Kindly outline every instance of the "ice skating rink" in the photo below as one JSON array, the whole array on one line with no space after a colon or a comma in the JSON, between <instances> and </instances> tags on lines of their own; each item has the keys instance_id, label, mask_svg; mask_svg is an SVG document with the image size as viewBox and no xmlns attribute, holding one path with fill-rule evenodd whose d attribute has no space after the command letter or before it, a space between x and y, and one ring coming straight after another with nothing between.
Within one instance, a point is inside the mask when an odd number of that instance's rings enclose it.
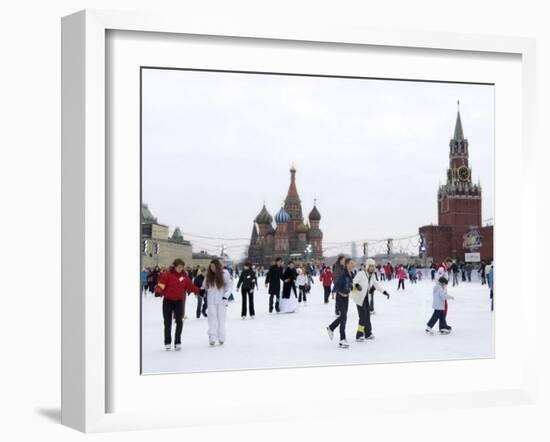
<instances>
[{"instance_id":1,"label":"ice skating rink","mask_svg":"<svg viewBox=\"0 0 550 442\"><path fill-rule=\"evenodd\" d=\"M422 281L415 285L405 282L406 290L397 292L397 281L381 282L391 295L390 301L378 292L375 296L376 313L372 318L374 339L360 343L354 342L358 316L355 305L351 300L346 330L350 349L338 349L338 329L333 342L329 340L325 327L335 318L333 299L326 306L323 302L323 288L317 278L308 297L307 305L301 305L297 314L268 314L268 297L263 278L259 278L260 290L255 292L256 319L241 320L241 294L234 291L235 300L228 305L226 344L209 348L207 333L207 318L196 319L196 299L194 295L187 298L186 311L188 319L184 321L181 352L165 351L163 345L162 298L155 298L149 294L143 298L142 313L143 338L142 361L143 374L273 368L414 361L484 358L494 357L494 314L490 309L489 288L478 281L461 283L456 287L449 286L449 293L457 299L449 301L448 323L453 327L452 335L425 335L425 325L432 312L432 281Z\"/></svg>"}]
</instances>

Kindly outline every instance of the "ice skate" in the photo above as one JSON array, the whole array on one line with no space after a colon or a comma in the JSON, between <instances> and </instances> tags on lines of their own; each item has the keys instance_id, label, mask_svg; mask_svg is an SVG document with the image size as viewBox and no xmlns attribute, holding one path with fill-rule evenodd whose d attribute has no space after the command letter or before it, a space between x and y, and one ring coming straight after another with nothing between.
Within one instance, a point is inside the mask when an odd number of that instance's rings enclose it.
<instances>
[{"instance_id":1,"label":"ice skate","mask_svg":"<svg viewBox=\"0 0 550 442\"><path fill-rule=\"evenodd\" d=\"M432 329L428 327L426 327L425 332L430 335L434 335L434 333Z\"/></svg>"},{"instance_id":2,"label":"ice skate","mask_svg":"<svg viewBox=\"0 0 550 442\"><path fill-rule=\"evenodd\" d=\"M333 340L334 334L334 332L329 328L331 327L326 327L327 332L330 340Z\"/></svg>"},{"instance_id":3,"label":"ice skate","mask_svg":"<svg viewBox=\"0 0 550 442\"><path fill-rule=\"evenodd\" d=\"M166 344L165 346L165 350L168 351L172 350L171 349L171 345L170 344Z\"/></svg>"},{"instance_id":4,"label":"ice skate","mask_svg":"<svg viewBox=\"0 0 550 442\"><path fill-rule=\"evenodd\" d=\"M451 330L447 328L444 328L439 330L440 334L445 335L447 335L451 333Z\"/></svg>"},{"instance_id":5,"label":"ice skate","mask_svg":"<svg viewBox=\"0 0 550 442\"><path fill-rule=\"evenodd\" d=\"M210 347L211 347L215 346L215 342L214 341L210 341L209 343Z\"/></svg>"},{"instance_id":6,"label":"ice skate","mask_svg":"<svg viewBox=\"0 0 550 442\"><path fill-rule=\"evenodd\" d=\"M224 345L224 341L219 341L219 345L222 346Z\"/></svg>"},{"instance_id":7,"label":"ice skate","mask_svg":"<svg viewBox=\"0 0 550 442\"><path fill-rule=\"evenodd\" d=\"M174 350L176 351L180 351L181 349L181 344L175 344L174 346Z\"/></svg>"},{"instance_id":8,"label":"ice skate","mask_svg":"<svg viewBox=\"0 0 550 442\"><path fill-rule=\"evenodd\" d=\"M363 342L365 341L365 337L363 336L359 337L357 337L356 340L356 342Z\"/></svg>"},{"instance_id":9,"label":"ice skate","mask_svg":"<svg viewBox=\"0 0 550 442\"><path fill-rule=\"evenodd\" d=\"M349 348L349 345L345 339L339 342L339 348L345 348L345 349Z\"/></svg>"},{"instance_id":10,"label":"ice skate","mask_svg":"<svg viewBox=\"0 0 550 442\"><path fill-rule=\"evenodd\" d=\"M372 334L368 335L370 336L365 337L365 340L371 340L375 339L375 336Z\"/></svg>"}]
</instances>

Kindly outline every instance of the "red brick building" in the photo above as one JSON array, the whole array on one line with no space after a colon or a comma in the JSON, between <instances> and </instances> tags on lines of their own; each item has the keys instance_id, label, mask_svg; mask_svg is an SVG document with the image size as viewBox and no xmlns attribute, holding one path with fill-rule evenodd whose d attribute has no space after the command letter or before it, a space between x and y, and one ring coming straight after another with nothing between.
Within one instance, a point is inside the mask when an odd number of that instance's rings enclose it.
<instances>
[{"instance_id":1,"label":"red brick building","mask_svg":"<svg viewBox=\"0 0 550 442\"><path fill-rule=\"evenodd\" d=\"M449 145L449 166L447 170L447 182L439 187L437 195L438 213L438 224L420 227L419 231L422 241L421 253L429 260L439 262L449 257L461 261L465 259L465 253L472 252L479 252L481 261L493 260L493 226L482 227L482 190L480 184L473 184L471 169L469 162L469 142L464 136L459 110L458 110L454 133Z\"/></svg>"}]
</instances>

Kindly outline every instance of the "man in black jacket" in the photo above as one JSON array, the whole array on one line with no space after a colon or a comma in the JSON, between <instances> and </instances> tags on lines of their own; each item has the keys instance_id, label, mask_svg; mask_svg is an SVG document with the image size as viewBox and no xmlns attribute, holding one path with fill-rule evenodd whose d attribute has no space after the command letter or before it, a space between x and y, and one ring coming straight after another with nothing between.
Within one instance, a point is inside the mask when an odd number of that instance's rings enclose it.
<instances>
[{"instance_id":1,"label":"man in black jacket","mask_svg":"<svg viewBox=\"0 0 550 442\"><path fill-rule=\"evenodd\" d=\"M270 286L268 290L269 296L269 312L272 313L273 309L273 302L275 297L275 308L276 312L280 312L279 302L280 298L281 280L283 272L282 265L283 267L283 262L281 258L277 258L274 263L269 269L267 273L265 281L266 287Z\"/></svg>"},{"instance_id":2,"label":"man in black jacket","mask_svg":"<svg viewBox=\"0 0 550 442\"><path fill-rule=\"evenodd\" d=\"M247 300L248 298L249 311L250 317L253 319L255 315L254 302L253 293L254 295L254 288L258 288L256 274L254 270L252 270L252 264L249 262L245 262L243 270L241 273L237 285L237 291L242 285L242 305L241 316L244 320L246 318L247 310Z\"/></svg>"}]
</instances>

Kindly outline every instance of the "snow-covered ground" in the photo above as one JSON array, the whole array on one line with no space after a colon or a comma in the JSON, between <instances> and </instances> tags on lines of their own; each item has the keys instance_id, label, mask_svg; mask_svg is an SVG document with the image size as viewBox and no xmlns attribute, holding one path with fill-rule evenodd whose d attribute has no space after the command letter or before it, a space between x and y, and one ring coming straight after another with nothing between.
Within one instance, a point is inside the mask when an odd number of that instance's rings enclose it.
<instances>
[{"instance_id":1,"label":"snow-covered ground","mask_svg":"<svg viewBox=\"0 0 550 442\"><path fill-rule=\"evenodd\" d=\"M452 335L425 335L425 325L432 312L432 281L423 281L413 286L406 280L406 290L397 292L397 281L382 282L391 295L390 301L377 292L375 296L376 315L372 316L374 340L357 343L354 338L359 314L351 300L346 330L350 349L338 349L338 329L333 341L329 341L325 327L334 320L334 301L324 305L322 285L316 281L308 298L307 306L302 305L296 314L268 314L268 297L263 278L259 279L260 290L255 293L256 319L241 320L241 293L234 292L235 300L228 305L226 344L209 348L207 334L207 318L195 319L196 299L194 295L187 298L186 312L188 319L184 321L181 352L165 351L163 347L163 324L161 308L162 300L149 295L143 298L143 332L142 366L144 374L175 372L187 372L312 366L480 358L494 357L494 342L493 313L490 309L489 289L478 282L462 283L456 287L449 286L449 292L457 298L449 303L448 323L453 327Z\"/></svg>"}]
</instances>

